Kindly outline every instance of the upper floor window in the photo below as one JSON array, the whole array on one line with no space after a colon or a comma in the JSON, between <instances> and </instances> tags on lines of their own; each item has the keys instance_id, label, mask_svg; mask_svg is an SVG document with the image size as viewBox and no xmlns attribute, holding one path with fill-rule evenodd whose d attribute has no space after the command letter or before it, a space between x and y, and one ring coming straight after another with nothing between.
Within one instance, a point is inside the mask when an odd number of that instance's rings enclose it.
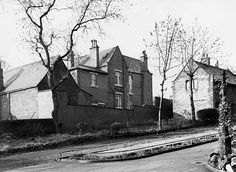
<instances>
[{"instance_id":1,"label":"upper floor window","mask_svg":"<svg viewBox=\"0 0 236 172\"><path fill-rule=\"evenodd\" d=\"M97 82L97 73L91 73L91 85L89 86L94 87L98 87Z\"/></svg>"},{"instance_id":2,"label":"upper floor window","mask_svg":"<svg viewBox=\"0 0 236 172\"><path fill-rule=\"evenodd\" d=\"M189 80L186 80L185 83L185 90L188 91L189 89Z\"/></svg>"},{"instance_id":3,"label":"upper floor window","mask_svg":"<svg viewBox=\"0 0 236 172\"><path fill-rule=\"evenodd\" d=\"M116 92L115 95L115 107L118 108L122 108L122 93L118 92Z\"/></svg>"},{"instance_id":4,"label":"upper floor window","mask_svg":"<svg viewBox=\"0 0 236 172\"><path fill-rule=\"evenodd\" d=\"M190 80L186 80L185 83L185 89L187 92L190 88ZM193 79L192 82L192 89L196 89L197 88L196 85L196 79Z\"/></svg>"},{"instance_id":5,"label":"upper floor window","mask_svg":"<svg viewBox=\"0 0 236 172\"><path fill-rule=\"evenodd\" d=\"M118 70L115 70L116 84L114 85L118 86L122 86L121 79L121 77L122 71Z\"/></svg>"},{"instance_id":6,"label":"upper floor window","mask_svg":"<svg viewBox=\"0 0 236 172\"><path fill-rule=\"evenodd\" d=\"M129 93L132 94L133 94L133 79L131 73L129 76Z\"/></svg>"}]
</instances>

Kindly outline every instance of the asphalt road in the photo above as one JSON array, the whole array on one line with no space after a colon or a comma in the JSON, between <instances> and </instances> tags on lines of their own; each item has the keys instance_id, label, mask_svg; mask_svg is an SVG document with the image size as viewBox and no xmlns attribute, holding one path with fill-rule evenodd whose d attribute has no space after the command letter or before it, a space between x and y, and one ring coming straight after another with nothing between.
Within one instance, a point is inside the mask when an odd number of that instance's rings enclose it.
<instances>
[{"instance_id":1,"label":"asphalt road","mask_svg":"<svg viewBox=\"0 0 236 172\"><path fill-rule=\"evenodd\" d=\"M194 147L180 150L162 154L150 157L139 159L126 161L122 161L97 163L79 163L78 161L66 162L55 162L43 163L38 165L25 167L12 170L11 171L27 172L34 171L41 171L45 172L50 171L60 171L64 172L77 171L89 172L93 171L104 172L118 172L122 171L135 172L141 171L170 172L208 172L204 165L207 160L210 153L217 148L217 142L210 143Z\"/></svg>"}]
</instances>

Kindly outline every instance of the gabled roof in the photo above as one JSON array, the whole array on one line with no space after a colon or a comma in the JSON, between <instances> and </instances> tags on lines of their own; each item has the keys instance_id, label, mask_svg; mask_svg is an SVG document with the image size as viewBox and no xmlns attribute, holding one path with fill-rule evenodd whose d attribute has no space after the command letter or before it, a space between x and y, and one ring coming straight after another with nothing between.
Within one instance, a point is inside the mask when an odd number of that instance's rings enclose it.
<instances>
[{"instance_id":1,"label":"gabled roof","mask_svg":"<svg viewBox=\"0 0 236 172\"><path fill-rule=\"evenodd\" d=\"M214 75L214 78L217 82L217 80L221 80L222 78L222 72L224 71L226 72L227 82L227 83L236 85L236 75L235 75L229 70L224 69L217 67L209 65L199 62L195 61L195 62L198 66L198 67L203 69L205 71L211 75Z\"/></svg>"},{"instance_id":2,"label":"gabled roof","mask_svg":"<svg viewBox=\"0 0 236 172\"><path fill-rule=\"evenodd\" d=\"M117 45L116 47L108 48L110 49L103 50L99 52L99 59L100 57L99 65L102 66L106 65L106 62L110 62L109 61L115 51L118 47ZM86 56L80 56L79 59L79 64L85 66L92 66L93 63L94 65L93 60L96 60L92 58L88 55L84 55Z\"/></svg>"},{"instance_id":3,"label":"gabled roof","mask_svg":"<svg viewBox=\"0 0 236 172\"><path fill-rule=\"evenodd\" d=\"M213 66L203 63L195 61L193 62L197 65L196 69L199 68L203 69L205 71L211 75L213 75L215 80L218 81L220 81L222 78L222 72L224 71L226 72L227 82L227 83L231 84L236 85L236 75L234 74L229 70L224 69L217 67ZM184 70L185 66L177 76L174 81L177 79L181 72L182 73Z\"/></svg>"},{"instance_id":4,"label":"gabled roof","mask_svg":"<svg viewBox=\"0 0 236 172\"><path fill-rule=\"evenodd\" d=\"M98 72L104 72L103 70L99 69L94 70L96 68L91 66L94 64L94 60L97 60L92 58L88 55L86 55L84 56L77 57L80 59L76 61L78 62L76 66L76 67L82 69ZM113 55L115 51L119 49L119 47L117 46L115 47L114 47L100 51L99 53L99 57L100 61L99 60L99 65L101 68L107 65L107 62L109 62ZM130 72L139 73L141 73L142 69L142 63L140 60L130 57L123 55L125 61L128 66Z\"/></svg>"},{"instance_id":5,"label":"gabled roof","mask_svg":"<svg viewBox=\"0 0 236 172\"><path fill-rule=\"evenodd\" d=\"M6 93L8 92L12 92L18 90L26 89L29 88L36 87L46 74L47 73L47 69L42 65L41 61L37 61L29 64L12 69L3 73L4 85L5 89L2 91Z\"/></svg>"},{"instance_id":6,"label":"gabled roof","mask_svg":"<svg viewBox=\"0 0 236 172\"><path fill-rule=\"evenodd\" d=\"M125 58L126 63L128 66L130 72L139 73L141 73L141 61L137 59L129 57L124 55L124 60Z\"/></svg>"}]
</instances>

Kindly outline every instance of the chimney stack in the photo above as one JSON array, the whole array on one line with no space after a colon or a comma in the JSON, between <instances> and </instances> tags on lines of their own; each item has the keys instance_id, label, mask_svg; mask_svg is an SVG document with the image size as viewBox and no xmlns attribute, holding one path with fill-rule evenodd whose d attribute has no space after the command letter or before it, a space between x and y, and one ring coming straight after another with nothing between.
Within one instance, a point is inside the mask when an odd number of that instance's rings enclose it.
<instances>
[{"instance_id":1,"label":"chimney stack","mask_svg":"<svg viewBox=\"0 0 236 172\"><path fill-rule=\"evenodd\" d=\"M218 59L215 65L215 67L217 67L218 69L219 65L219 62Z\"/></svg>"},{"instance_id":2,"label":"chimney stack","mask_svg":"<svg viewBox=\"0 0 236 172\"><path fill-rule=\"evenodd\" d=\"M99 46L97 44L97 40L91 40L92 45L90 49L90 57L91 57L93 62L92 66L95 67L99 67Z\"/></svg>"},{"instance_id":3,"label":"chimney stack","mask_svg":"<svg viewBox=\"0 0 236 172\"><path fill-rule=\"evenodd\" d=\"M147 70L148 66L148 58L145 50L143 51L142 52L142 57L141 55L140 60L146 65L144 65Z\"/></svg>"},{"instance_id":4,"label":"chimney stack","mask_svg":"<svg viewBox=\"0 0 236 172\"><path fill-rule=\"evenodd\" d=\"M203 55L201 59L201 62L205 64L210 65L210 58L209 58L207 53L203 53Z\"/></svg>"},{"instance_id":5,"label":"chimney stack","mask_svg":"<svg viewBox=\"0 0 236 172\"><path fill-rule=\"evenodd\" d=\"M0 90L1 92L4 88L4 84L3 75L3 70L1 66L1 61L0 64Z\"/></svg>"}]
</instances>

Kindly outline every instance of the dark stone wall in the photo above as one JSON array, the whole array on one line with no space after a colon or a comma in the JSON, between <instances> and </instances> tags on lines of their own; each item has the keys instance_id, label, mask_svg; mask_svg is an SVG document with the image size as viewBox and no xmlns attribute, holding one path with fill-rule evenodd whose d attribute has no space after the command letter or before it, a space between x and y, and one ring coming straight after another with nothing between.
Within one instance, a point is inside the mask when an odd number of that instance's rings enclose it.
<instances>
[{"instance_id":1,"label":"dark stone wall","mask_svg":"<svg viewBox=\"0 0 236 172\"><path fill-rule=\"evenodd\" d=\"M54 123L52 119L27 119L25 120L6 120L0 121L0 135L6 133L12 133L16 135L17 136L22 137L29 136L40 135L56 133L56 131Z\"/></svg>"}]
</instances>

